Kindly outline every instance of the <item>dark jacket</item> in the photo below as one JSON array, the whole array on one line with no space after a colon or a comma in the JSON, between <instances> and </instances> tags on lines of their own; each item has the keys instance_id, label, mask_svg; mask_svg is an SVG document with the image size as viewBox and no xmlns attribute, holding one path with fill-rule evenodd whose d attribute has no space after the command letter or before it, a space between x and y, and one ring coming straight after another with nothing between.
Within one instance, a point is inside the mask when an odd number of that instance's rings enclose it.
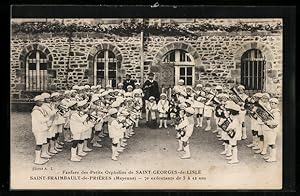
<instances>
[{"instance_id":1,"label":"dark jacket","mask_svg":"<svg viewBox=\"0 0 300 196\"><path fill-rule=\"evenodd\" d=\"M144 98L146 100L148 100L150 96L154 96L157 102L159 100L160 96L159 87L157 81L153 81L152 83L148 80L146 80L143 86Z\"/></svg>"},{"instance_id":2,"label":"dark jacket","mask_svg":"<svg viewBox=\"0 0 300 196\"><path fill-rule=\"evenodd\" d=\"M133 88L134 90L135 88L135 82L137 81L130 79L129 81L125 80L123 82L123 88L127 93L127 86L131 85Z\"/></svg>"}]
</instances>

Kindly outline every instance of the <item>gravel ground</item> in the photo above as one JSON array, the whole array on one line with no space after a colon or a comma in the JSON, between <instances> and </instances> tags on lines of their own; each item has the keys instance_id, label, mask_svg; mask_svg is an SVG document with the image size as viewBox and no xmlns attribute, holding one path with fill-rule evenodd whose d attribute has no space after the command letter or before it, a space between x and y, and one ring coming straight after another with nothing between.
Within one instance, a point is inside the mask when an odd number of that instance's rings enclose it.
<instances>
[{"instance_id":1,"label":"gravel ground","mask_svg":"<svg viewBox=\"0 0 300 196\"><path fill-rule=\"evenodd\" d=\"M12 187L29 188L33 186L33 182L28 180L29 176L33 174L39 175L47 173L58 175L62 174L63 170L110 171L124 170L130 171L154 169L165 170L179 170L183 169L200 170L206 180L177 184L172 182L154 181L132 184L131 181L126 182L126 188L173 188L177 189L181 188L204 189L233 189L238 188L249 189L272 188L281 186L282 165L281 144L282 138L280 133L278 136L278 161L274 163L266 163L263 159L261 155L254 154L252 150L245 146L251 142L251 134L248 130L248 139L239 142L238 147L238 151L240 163L232 165L228 164L224 156L219 154L223 149L222 142L217 140L217 137L211 131L205 132L203 128L195 128L190 143L192 158L188 160L184 160L180 159L182 152L176 152L177 146L176 133L173 127L166 129L148 129L144 124L143 119L140 123L140 127L135 129L135 135L129 139L127 147L124 152L120 154L119 161L113 161L110 159L111 155L111 148L110 139L106 137L101 143L103 148L95 148L80 162L73 162L69 161L70 155L70 143L66 143L63 150L49 161L44 167L49 171L33 171L34 149L35 148L34 137L31 131L31 119L29 113L13 112L11 115L11 170ZM104 182L94 184L93 182L84 184L77 182L64 183L54 182L52 183L46 182L39 184L39 188L58 188L73 189L77 188L81 189L97 188L95 189L106 187L111 188L122 187L124 180L120 183L108 184ZM214 120L212 121L213 129L215 126ZM250 119L246 119L247 126ZM167 129L170 133L168 136ZM204 121L204 128L206 124ZM19 183L20 186L15 185Z\"/></svg>"}]
</instances>

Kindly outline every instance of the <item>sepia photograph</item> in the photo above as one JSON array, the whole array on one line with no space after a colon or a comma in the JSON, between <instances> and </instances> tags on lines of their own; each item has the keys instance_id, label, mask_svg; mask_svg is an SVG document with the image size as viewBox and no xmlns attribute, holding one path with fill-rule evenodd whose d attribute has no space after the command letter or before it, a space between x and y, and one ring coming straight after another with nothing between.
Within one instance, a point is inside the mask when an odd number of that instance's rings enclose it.
<instances>
[{"instance_id":1,"label":"sepia photograph","mask_svg":"<svg viewBox=\"0 0 300 196\"><path fill-rule=\"evenodd\" d=\"M10 189L15 190L33 189L102 190L139 189L165 189L202 190L269 189L278 190L282 189L283 167L283 128L282 124L283 80L283 33L284 25L282 18L94 18L15 18L11 17L10 63L11 151Z\"/></svg>"}]
</instances>

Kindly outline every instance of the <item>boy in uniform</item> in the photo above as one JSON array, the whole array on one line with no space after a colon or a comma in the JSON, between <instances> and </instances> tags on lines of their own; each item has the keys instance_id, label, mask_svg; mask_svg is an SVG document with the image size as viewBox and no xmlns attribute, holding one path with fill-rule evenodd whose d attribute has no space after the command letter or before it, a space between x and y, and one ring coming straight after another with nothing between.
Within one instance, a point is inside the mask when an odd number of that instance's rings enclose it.
<instances>
[{"instance_id":1,"label":"boy in uniform","mask_svg":"<svg viewBox=\"0 0 300 196\"><path fill-rule=\"evenodd\" d=\"M188 159L192 157L191 156L189 145L189 139L191 136L193 132L194 124L194 118L193 116L195 112L193 108L191 107L189 107L185 109L186 115L185 113L184 120L180 123L174 128L179 132L180 132L180 137L178 141L179 145L179 147L177 151L182 151L182 150L186 153L180 158L184 159Z\"/></svg>"},{"instance_id":2,"label":"boy in uniform","mask_svg":"<svg viewBox=\"0 0 300 196\"><path fill-rule=\"evenodd\" d=\"M236 104L232 101L227 101L225 107L228 112L228 113L225 114L226 118L230 119L231 122L230 123L226 130L226 131L230 133L230 132L234 133L230 136L229 137L229 142L230 148L229 146L228 150L232 150L232 156L225 158L229 160L228 163L231 164L239 163L238 157L238 153L237 142L242 139L241 138L242 133L241 132L240 120L239 116L240 106Z\"/></svg>"},{"instance_id":3,"label":"boy in uniform","mask_svg":"<svg viewBox=\"0 0 300 196\"><path fill-rule=\"evenodd\" d=\"M117 148L121 138L122 138L123 133L122 128L122 124L117 121L117 117L118 111L116 108L111 108L110 110L109 108L108 114L110 115L110 119L108 123L108 126L109 136L112 140L112 155L111 159L115 161L119 160L117 158L118 154L117 150L118 150Z\"/></svg>"},{"instance_id":4,"label":"boy in uniform","mask_svg":"<svg viewBox=\"0 0 300 196\"><path fill-rule=\"evenodd\" d=\"M264 134L265 130L268 130L268 128L263 121L259 118L258 119L259 130L258 134L260 138L259 145L259 149L256 151L254 152L257 154L265 155L268 147L268 145L265 139ZM269 101L270 97L271 96L267 93L263 93L261 99L257 102L267 110L270 111L271 109Z\"/></svg>"},{"instance_id":5,"label":"boy in uniform","mask_svg":"<svg viewBox=\"0 0 300 196\"><path fill-rule=\"evenodd\" d=\"M35 159L34 163L40 165L44 164L50 160L48 159L52 157L51 156L47 154L47 131L49 128L47 124L49 118L45 111L42 108L42 103L44 99L42 96L39 95L34 98L34 100L36 103L31 113L32 121L32 131L35 137L36 144L35 153Z\"/></svg>"},{"instance_id":6,"label":"boy in uniform","mask_svg":"<svg viewBox=\"0 0 300 196\"><path fill-rule=\"evenodd\" d=\"M281 128L280 123L281 125L281 115L280 111L278 107L279 102L278 99L274 98L272 98L269 100L271 108L271 113L274 117L274 119L266 122L266 125L267 123L269 129L265 129L264 134L266 139L266 143L267 143L270 150L270 154L269 156L265 156L264 159L268 162L276 162L277 158L276 159L277 154L276 143L277 134L280 130Z\"/></svg>"},{"instance_id":7,"label":"boy in uniform","mask_svg":"<svg viewBox=\"0 0 300 196\"><path fill-rule=\"evenodd\" d=\"M73 111L70 118L70 129L72 133L73 137L72 145L71 150L71 158L70 160L74 162L78 162L82 160L81 156L86 156L86 153L82 151L83 149L83 140L81 140L81 135L84 131L85 127L83 123L85 122L88 116L88 115L83 113L82 110L82 106L86 105L86 101L81 101L77 102L73 101L69 103L69 108Z\"/></svg>"},{"instance_id":8,"label":"boy in uniform","mask_svg":"<svg viewBox=\"0 0 300 196\"><path fill-rule=\"evenodd\" d=\"M211 115L213 115L214 107L212 105L211 101L207 101L204 106L204 117L206 118L207 122L207 128L206 126L205 131L210 131L211 129L211 120L213 116ZM205 88L206 96L208 99L212 98L212 96L214 95L210 94L211 88L208 86Z\"/></svg>"},{"instance_id":9,"label":"boy in uniform","mask_svg":"<svg viewBox=\"0 0 300 196\"><path fill-rule=\"evenodd\" d=\"M167 117L168 113L167 113L169 110L169 101L167 99L167 95L164 93L163 92L160 96L161 99L159 101L157 106L159 114L160 121L159 128L162 128L163 124L164 121L164 127L167 128Z\"/></svg>"},{"instance_id":10,"label":"boy in uniform","mask_svg":"<svg viewBox=\"0 0 300 196\"><path fill-rule=\"evenodd\" d=\"M205 92L202 90L203 86L202 84L197 84L195 90L196 88L196 92L194 98L195 99L193 105L193 109L194 107L197 123L196 127L202 127L203 123L203 114L204 106L205 96Z\"/></svg>"},{"instance_id":11,"label":"boy in uniform","mask_svg":"<svg viewBox=\"0 0 300 196\"><path fill-rule=\"evenodd\" d=\"M155 97L154 96L150 96L152 97L149 97L149 101L146 106L146 110L148 110L150 114L150 119L148 123L150 128L155 129L157 126L157 119L156 117L157 105L155 101Z\"/></svg>"},{"instance_id":12,"label":"boy in uniform","mask_svg":"<svg viewBox=\"0 0 300 196\"><path fill-rule=\"evenodd\" d=\"M247 139L247 134L246 130L245 121L246 111L244 107L246 99L248 98L248 95L245 94L245 87L243 85L239 85L237 88L239 95L239 97L244 101L239 103L239 104L241 107L240 116L240 120L242 128L242 135L241 139Z\"/></svg>"},{"instance_id":13,"label":"boy in uniform","mask_svg":"<svg viewBox=\"0 0 300 196\"><path fill-rule=\"evenodd\" d=\"M254 149L252 150L257 150L259 149L258 145L259 141L258 132L259 128L258 121L258 117L254 112L256 106L255 106L260 98L261 98L262 94L263 93L255 93L250 99L248 104L252 104L254 106L252 106L253 108L251 109L249 108L251 114L249 114L251 122L250 123L252 134L252 143L248 144L247 147ZM245 107L249 106L246 103Z\"/></svg>"},{"instance_id":14,"label":"boy in uniform","mask_svg":"<svg viewBox=\"0 0 300 196\"><path fill-rule=\"evenodd\" d=\"M53 123L56 117L56 111L52 104L50 104L50 94L48 93L43 93L40 95L44 98L44 102L41 106L48 116L49 119L47 123L49 128L47 132L47 146L48 154L52 156L58 153L55 148L54 139L55 133L57 126ZM50 145L50 150L49 148Z\"/></svg>"}]
</instances>

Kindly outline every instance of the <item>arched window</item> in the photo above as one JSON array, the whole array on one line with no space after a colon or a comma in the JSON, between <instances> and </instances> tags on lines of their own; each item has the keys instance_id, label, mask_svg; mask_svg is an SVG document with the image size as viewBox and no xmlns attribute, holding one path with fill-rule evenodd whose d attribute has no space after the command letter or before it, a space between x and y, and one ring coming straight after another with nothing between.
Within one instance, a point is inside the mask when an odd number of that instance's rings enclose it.
<instances>
[{"instance_id":1,"label":"arched window","mask_svg":"<svg viewBox=\"0 0 300 196\"><path fill-rule=\"evenodd\" d=\"M31 91L42 91L47 89L48 88L48 84L47 79L48 81L47 66L47 59L46 55L42 52L37 50L35 50L28 53L26 59L26 90Z\"/></svg>"},{"instance_id":2,"label":"arched window","mask_svg":"<svg viewBox=\"0 0 300 196\"><path fill-rule=\"evenodd\" d=\"M116 87L117 79L117 60L114 53L108 50L101 50L96 54L94 64L94 83L95 85L99 84L103 86L110 85L113 87Z\"/></svg>"},{"instance_id":3,"label":"arched window","mask_svg":"<svg viewBox=\"0 0 300 196\"><path fill-rule=\"evenodd\" d=\"M194 60L190 54L183 50L175 49L177 50L172 50L167 53L163 58L163 62L166 63L170 63L174 64L175 73L174 80L175 78L175 83L176 85L179 79L183 79L185 82L184 84L189 86L193 86L195 81L195 65Z\"/></svg>"},{"instance_id":4,"label":"arched window","mask_svg":"<svg viewBox=\"0 0 300 196\"><path fill-rule=\"evenodd\" d=\"M266 65L265 57L263 56L261 51L257 49L250 49L243 54L241 58L241 84L245 85L246 90L254 90L259 91L264 89L265 85L265 63Z\"/></svg>"}]
</instances>

